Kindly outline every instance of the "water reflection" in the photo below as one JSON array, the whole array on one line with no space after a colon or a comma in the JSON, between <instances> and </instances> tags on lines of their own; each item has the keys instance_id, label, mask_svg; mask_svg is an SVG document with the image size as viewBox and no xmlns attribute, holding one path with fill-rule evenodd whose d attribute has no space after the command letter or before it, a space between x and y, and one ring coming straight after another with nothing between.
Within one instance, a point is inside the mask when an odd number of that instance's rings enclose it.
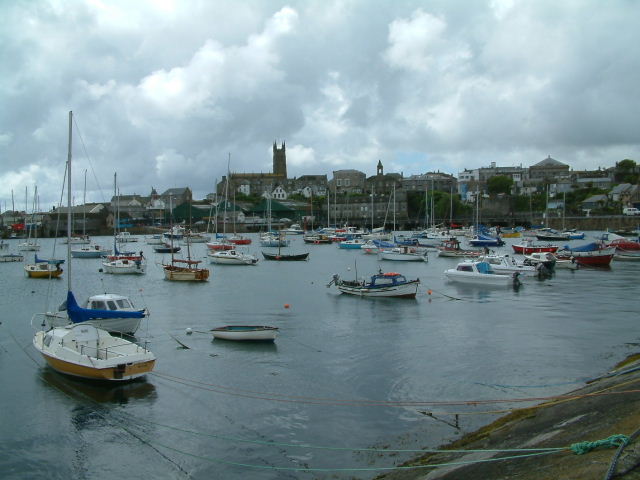
<instances>
[{"instance_id":1,"label":"water reflection","mask_svg":"<svg viewBox=\"0 0 640 480\"><path fill-rule=\"evenodd\" d=\"M70 397L76 397L79 395L98 403L102 403L123 405L128 403L133 400L144 400L151 403L157 399L157 393L154 385L148 382L145 378L141 378L128 382L109 383L80 379L69 377L57 372L46 365L41 372L41 379L48 387L52 387L62 392Z\"/></svg>"},{"instance_id":2,"label":"water reflection","mask_svg":"<svg viewBox=\"0 0 640 480\"><path fill-rule=\"evenodd\" d=\"M278 349L275 341L238 341L218 339L213 339L212 344L237 351L253 353L277 353Z\"/></svg>"}]
</instances>

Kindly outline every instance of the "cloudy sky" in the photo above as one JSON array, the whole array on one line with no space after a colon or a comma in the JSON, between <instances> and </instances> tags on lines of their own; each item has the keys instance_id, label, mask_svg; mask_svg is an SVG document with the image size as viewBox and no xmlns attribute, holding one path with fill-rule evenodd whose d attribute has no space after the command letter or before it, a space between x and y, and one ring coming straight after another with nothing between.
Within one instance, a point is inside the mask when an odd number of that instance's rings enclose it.
<instances>
[{"instance_id":1,"label":"cloudy sky","mask_svg":"<svg viewBox=\"0 0 640 480\"><path fill-rule=\"evenodd\" d=\"M67 150L67 111L74 111L74 199L82 201L84 173L87 169L87 202L110 199L115 171L121 193L148 194L152 186L161 192L170 187L191 186L197 199L205 196L228 169L239 172L270 172L272 142L286 141L289 176L326 173L351 167L372 175L380 158L387 172L402 172L407 175L437 170L454 173L491 164L531 166L549 155L577 169L606 168L627 157L640 162L640 28L640 2L632 0L485 0L292 0L0 0L0 207L10 209L13 189L17 210L25 207L25 187L38 189L42 210L59 202Z\"/></svg>"}]
</instances>

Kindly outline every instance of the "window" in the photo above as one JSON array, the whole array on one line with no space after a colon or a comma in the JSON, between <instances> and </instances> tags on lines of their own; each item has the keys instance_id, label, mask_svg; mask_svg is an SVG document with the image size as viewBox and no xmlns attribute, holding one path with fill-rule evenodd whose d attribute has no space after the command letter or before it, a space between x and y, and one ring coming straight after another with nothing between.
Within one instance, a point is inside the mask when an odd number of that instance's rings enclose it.
<instances>
[{"instance_id":1,"label":"window","mask_svg":"<svg viewBox=\"0 0 640 480\"><path fill-rule=\"evenodd\" d=\"M109 310L117 310L117 307L115 302L110 300L108 300L107 303Z\"/></svg>"},{"instance_id":2,"label":"window","mask_svg":"<svg viewBox=\"0 0 640 480\"><path fill-rule=\"evenodd\" d=\"M350 186L350 179L344 179L344 186L346 187Z\"/></svg>"},{"instance_id":3,"label":"window","mask_svg":"<svg viewBox=\"0 0 640 480\"><path fill-rule=\"evenodd\" d=\"M342 179L337 179L336 181L336 185L339 187L342 186Z\"/></svg>"}]
</instances>

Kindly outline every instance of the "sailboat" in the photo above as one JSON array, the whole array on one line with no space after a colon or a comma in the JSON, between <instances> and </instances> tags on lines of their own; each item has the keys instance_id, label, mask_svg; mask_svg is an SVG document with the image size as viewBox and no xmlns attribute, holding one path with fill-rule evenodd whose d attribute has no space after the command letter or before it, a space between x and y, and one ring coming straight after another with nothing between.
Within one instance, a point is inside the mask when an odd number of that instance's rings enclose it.
<instances>
[{"instance_id":1,"label":"sailboat","mask_svg":"<svg viewBox=\"0 0 640 480\"><path fill-rule=\"evenodd\" d=\"M38 257L37 253L34 253L34 262L25 264L24 266L25 274L30 278L46 279L59 278L63 272L61 266L64 262L64 260L58 259L42 259ZM33 243L27 242L27 243L37 250L41 248L35 239ZM37 186L34 195L37 197ZM28 250L32 250L33 248L25 248ZM35 210L35 200L34 202L34 212ZM35 223L32 219L32 224L36 224ZM32 228L28 230L31 232Z\"/></svg>"},{"instance_id":2,"label":"sailboat","mask_svg":"<svg viewBox=\"0 0 640 480\"><path fill-rule=\"evenodd\" d=\"M163 268L166 280L175 281L207 281L209 277L209 270L205 268L198 268L199 260L192 260L190 254L190 243L187 243L187 259L177 259L174 257L173 248L171 254L171 264L163 264ZM170 199L170 210L171 228L173 227L172 222L172 215L171 196ZM171 247L173 247L173 238L171 238L170 243Z\"/></svg>"},{"instance_id":3,"label":"sailboat","mask_svg":"<svg viewBox=\"0 0 640 480\"><path fill-rule=\"evenodd\" d=\"M73 237L69 243L83 245L79 248L72 248L71 252L71 256L75 258L98 258L111 253L111 250L96 244L91 244L90 238L86 233L86 171L85 169L84 182L83 207L83 234L79 237Z\"/></svg>"},{"instance_id":4,"label":"sailboat","mask_svg":"<svg viewBox=\"0 0 640 480\"><path fill-rule=\"evenodd\" d=\"M280 242L278 245L278 253L271 253L263 251L262 250L262 254L265 260L286 261L303 261L308 259L309 252L296 254L289 254L281 252L282 245ZM284 241L284 234L280 236ZM288 244L288 239L286 245Z\"/></svg>"},{"instance_id":5,"label":"sailboat","mask_svg":"<svg viewBox=\"0 0 640 480\"><path fill-rule=\"evenodd\" d=\"M119 223L119 197L117 194L117 173L114 173L114 196L116 196L116 214L114 220L114 250L113 255L107 255L102 263L104 272L110 274L142 274L146 273L146 260L141 250L138 255L134 252L122 252L118 250L118 235L117 227Z\"/></svg>"},{"instance_id":6,"label":"sailboat","mask_svg":"<svg viewBox=\"0 0 640 480\"><path fill-rule=\"evenodd\" d=\"M93 322L137 316L142 317L144 312L127 312L98 309L88 309L79 307L71 289L71 278L70 245L68 241L67 245L68 275L68 288L66 305L69 320L73 323L63 326L52 326L47 330L40 330L34 335L33 345L41 354L49 366L61 373L91 380L124 381L135 379L152 371L155 364L155 355L144 346L113 336L105 329L98 328ZM68 206L71 207L72 112L69 112L69 141L67 167ZM67 216L67 238L71 239L71 216ZM47 319L61 319L60 315L42 314ZM46 327L46 321L41 324Z\"/></svg>"},{"instance_id":7,"label":"sailboat","mask_svg":"<svg viewBox=\"0 0 640 480\"><path fill-rule=\"evenodd\" d=\"M34 195L34 200L33 211L31 217L31 222L30 229L28 226L28 237L26 241L18 244L18 249L21 251L40 251L40 246L37 241L37 225L35 221L35 216L37 193L37 187L36 185ZM31 232L34 231L34 239L31 238ZM25 188L25 198L28 196L27 191ZM25 225L26 223L26 209L25 211ZM27 200L25 200L26 205L27 204Z\"/></svg>"}]
</instances>

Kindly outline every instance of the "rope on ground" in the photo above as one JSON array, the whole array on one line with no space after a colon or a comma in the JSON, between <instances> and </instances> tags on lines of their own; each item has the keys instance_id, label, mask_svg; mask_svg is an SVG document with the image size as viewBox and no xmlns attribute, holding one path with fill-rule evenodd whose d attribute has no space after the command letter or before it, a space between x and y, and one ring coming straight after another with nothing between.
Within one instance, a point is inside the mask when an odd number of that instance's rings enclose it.
<instances>
[{"instance_id":1,"label":"rope on ground","mask_svg":"<svg viewBox=\"0 0 640 480\"><path fill-rule=\"evenodd\" d=\"M604 439L593 441L586 441L575 443L570 446L571 450L578 455L583 455L597 448L602 447L612 448L626 445L629 441L629 437L626 435L620 434L616 434Z\"/></svg>"},{"instance_id":2,"label":"rope on ground","mask_svg":"<svg viewBox=\"0 0 640 480\"><path fill-rule=\"evenodd\" d=\"M618 462L621 455L625 447L630 443L636 440L636 439L640 434L640 429L638 429L630 436L627 442L621 443L616 452L612 460L609 468L605 476L604 480L608 480L612 479L616 471ZM626 471L621 474L627 473Z\"/></svg>"}]
</instances>

